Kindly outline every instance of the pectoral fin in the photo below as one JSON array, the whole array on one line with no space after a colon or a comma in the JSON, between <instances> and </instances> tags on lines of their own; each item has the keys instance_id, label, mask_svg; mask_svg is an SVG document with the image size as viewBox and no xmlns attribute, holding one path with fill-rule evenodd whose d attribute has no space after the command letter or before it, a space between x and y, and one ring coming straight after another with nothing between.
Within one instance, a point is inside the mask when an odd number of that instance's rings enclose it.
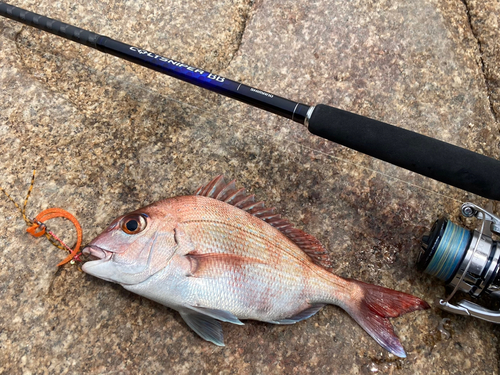
<instances>
[{"instance_id":1,"label":"pectoral fin","mask_svg":"<svg viewBox=\"0 0 500 375\"><path fill-rule=\"evenodd\" d=\"M265 263L261 260L256 258L241 256L233 254L224 254L216 253L198 254L194 252L186 255L186 257L189 261L190 265L190 272L189 276L201 278L213 278L220 277L226 274L231 274L251 265Z\"/></svg>"},{"instance_id":2,"label":"pectoral fin","mask_svg":"<svg viewBox=\"0 0 500 375\"><path fill-rule=\"evenodd\" d=\"M179 311L186 324L201 337L206 340L211 342L219 346L225 346L223 340L223 336L222 327L219 321L207 315L202 314L191 310L186 309L186 310Z\"/></svg>"}]
</instances>

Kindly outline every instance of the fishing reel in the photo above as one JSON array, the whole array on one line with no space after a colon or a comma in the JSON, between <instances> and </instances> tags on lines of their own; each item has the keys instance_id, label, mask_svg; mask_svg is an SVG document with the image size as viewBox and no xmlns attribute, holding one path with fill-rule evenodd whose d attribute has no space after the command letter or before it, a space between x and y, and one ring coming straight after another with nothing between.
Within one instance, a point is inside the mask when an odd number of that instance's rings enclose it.
<instances>
[{"instance_id":1,"label":"fishing reel","mask_svg":"<svg viewBox=\"0 0 500 375\"><path fill-rule=\"evenodd\" d=\"M467 300L463 300L455 304L449 302L457 291L462 291L475 298L487 295L496 298L500 299L500 248L497 241L492 239L493 233L500 236L500 218L480 207L471 203L464 203L461 208L461 214L465 217L470 218L474 217L480 221L476 230L469 230L453 223L445 218L441 218L434 223L430 233L422 238L422 248L417 264L422 271L443 281L453 289L450 295L446 298L437 300L438 306L446 311L462 315L473 316L491 322L500 323L500 311L491 310Z\"/></svg>"}]
</instances>

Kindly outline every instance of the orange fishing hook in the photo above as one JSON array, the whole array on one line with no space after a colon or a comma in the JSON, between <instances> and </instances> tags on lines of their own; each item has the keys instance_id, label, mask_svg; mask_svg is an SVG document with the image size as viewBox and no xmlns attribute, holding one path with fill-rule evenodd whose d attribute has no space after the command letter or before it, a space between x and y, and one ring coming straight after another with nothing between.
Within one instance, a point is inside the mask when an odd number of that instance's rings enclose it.
<instances>
[{"instance_id":1,"label":"orange fishing hook","mask_svg":"<svg viewBox=\"0 0 500 375\"><path fill-rule=\"evenodd\" d=\"M74 249L70 253L64 260L57 264L57 266L61 266L69 262L77 255L80 250L82 239L82 230L80 225L77 219L71 214L65 210L58 208L49 208L41 212L35 217L33 225L26 230L27 232L36 237L39 237L46 234L46 227L44 222L53 218L60 217L66 218L72 222L77 232L77 241ZM56 239L60 242L64 245L59 239Z\"/></svg>"}]
</instances>

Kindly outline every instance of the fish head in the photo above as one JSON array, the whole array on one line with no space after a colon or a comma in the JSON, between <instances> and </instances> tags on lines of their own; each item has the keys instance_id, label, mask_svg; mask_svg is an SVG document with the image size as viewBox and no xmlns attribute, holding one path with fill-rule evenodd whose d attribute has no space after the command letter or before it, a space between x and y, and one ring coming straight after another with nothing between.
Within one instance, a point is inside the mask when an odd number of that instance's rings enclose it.
<instances>
[{"instance_id":1,"label":"fish head","mask_svg":"<svg viewBox=\"0 0 500 375\"><path fill-rule=\"evenodd\" d=\"M132 285L140 283L167 266L176 249L174 234L175 218L164 212L156 206L152 205L116 218L105 230L88 244L82 251L92 259L82 266L82 270L87 273L99 278L124 285Z\"/></svg>"}]
</instances>

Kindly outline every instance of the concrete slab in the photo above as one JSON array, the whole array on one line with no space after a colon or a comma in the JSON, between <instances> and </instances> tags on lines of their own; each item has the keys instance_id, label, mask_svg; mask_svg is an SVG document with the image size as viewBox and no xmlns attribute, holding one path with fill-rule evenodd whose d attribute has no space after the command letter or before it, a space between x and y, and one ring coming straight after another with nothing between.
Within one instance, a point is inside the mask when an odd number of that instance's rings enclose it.
<instances>
[{"instance_id":1,"label":"concrete slab","mask_svg":"<svg viewBox=\"0 0 500 375\"><path fill-rule=\"evenodd\" d=\"M162 198L189 193L219 173L234 178L298 226L319 238L332 253L335 273L412 293L430 302L446 294L443 285L415 270L420 238L438 216L445 214L457 222L460 203L469 200L484 206L482 198L411 173L308 134L302 126L89 49L5 19L0 19L0 185L22 203L34 166L39 171L27 209L30 217L50 206L62 207L77 215L84 229L84 239L89 242L116 216ZM16 5L218 73L272 93L310 104L329 104L404 127L498 158L497 31L498 8L496 2L425 1L413 3L402 1L230 1L186 2L134 1L122 2L93 0L80 4L64 1L12 1ZM385 352L341 309L329 306L310 319L293 326L276 326L252 321L241 327L224 324L226 348L219 348L198 338L174 311L79 272L77 266L54 267L66 255L43 239L34 240L25 233L24 223L10 201L0 200L0 373L180 373L256 374L260 373L407 374L498 374L498 331L491 324L445 313L435 308L392 320L409 357L403 361ZM69 224L54 221L50 228L72 244L75 235ZM451 318L449 340L437 330L443 318Z\"/></svg>"}]
</instances>

